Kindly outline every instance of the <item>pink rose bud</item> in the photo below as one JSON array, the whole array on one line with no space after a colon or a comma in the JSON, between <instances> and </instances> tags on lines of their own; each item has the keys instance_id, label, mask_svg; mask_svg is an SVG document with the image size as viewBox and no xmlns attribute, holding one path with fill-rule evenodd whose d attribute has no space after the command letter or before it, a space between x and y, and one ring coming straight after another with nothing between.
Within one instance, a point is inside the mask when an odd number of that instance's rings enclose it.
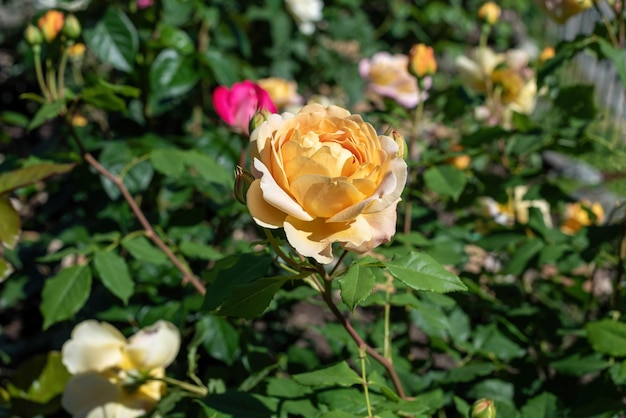
<instances>
[{"instance_id":1,"label":"pink rose bud","mask_svg":"<svg viewBox=\"0 0 626 418\"><path fill-rule=\"evenodd\" d=\"M239 83L235 83L230 89L224 86L220 86L215 89L213 93L213 104L217 115L235 130L233 131L247 135L250 133L249 128L250 123L256 114L265 110L271 113L276 113L276 107L272 101L268 93L249 79Z\"/></svg>"}]
</instances>

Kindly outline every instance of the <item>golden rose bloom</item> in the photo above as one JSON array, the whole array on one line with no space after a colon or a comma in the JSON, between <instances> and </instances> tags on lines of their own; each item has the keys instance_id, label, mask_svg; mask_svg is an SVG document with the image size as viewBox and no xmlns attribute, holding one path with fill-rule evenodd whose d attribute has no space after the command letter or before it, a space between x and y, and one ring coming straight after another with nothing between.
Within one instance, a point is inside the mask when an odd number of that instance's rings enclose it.
<instances>
[{"instance_id":1,"label":"golden rose bloom","mask_svg":"<svg viewBox=\"0 0 626 418\"><path fill-rule=\"evenodd\" d=\"M396 208L407 179L407 166L400 153L400 147L391 137L377 134L373 127L359 116L337 106L324 107L318 104L306 105L298 114L273 114L251 134L251 146L253 161L252 172L255 178L247 193L247 205L256 223L265 228L283 228L290 244L302 255L313 258L321 263L329 263L333 260L332 243L339 242L348 250L365 252L389 240L396 230Z\"/></svg>"},{"instance_id":2,"label":"golden rose bloom","mask_svg":"<svg viewBox=\"0 0 626 418\"><path fill-rule=\"evenodd\" d=\"M419 78L429 75L435 74L437 69L437 63L434 54L433 48L424 44L416 44L412 46L409 55L409 71L415 76Z\"/></svg>"},{"instance_id":3,"label":"golden rose bloom","mask_svg":"<svg viewBox=\"0 0 626 418\"><path fill-rule=\"evenodd\" d=\"M569 18L593 6L593 0L536 0L549 17L558 23L561 24L565 23Z\"/></svg>"},{"instance_id":4,"label":"golden rose bloom","mask_svg":"<svg viewBox=\"0 0 626 418\"><path fill-rule=\"evenodd\" d=\"M478 11L478 17L482 20L491 25L495 24L498 20L501 14L501 8L493 2L487 2L482 5Z\"/></svg>"},{"instance_id":5,"label":"golden rose bloom","mask_svg":"<svg viewBox=\"0 0 626 418\"><path fill-rule=\"evenodd\" d=\"M48 10L38 21L38 26L41 30L44 36L44 39L48 42L52 42L56 37L62 29L64 25L64 16L62 12L55 10Z\"/></svg>"},{"instance_id":6,"label":"golden rose bloom","mask_svg":"<svg viewBox=\"0 0 626 418\"><path fill-rule=\"evenodd\" d=\"M277 77L271 77L258 80L257 84L269 94L273 102L278 109L283 109L288 106L293 106L302 104L302 96L299 95L297 91L297 84L296 82Z\"/></svg>"},{"instance_id":7,"label":"golden rose bloom","mask_svg":"<svg viewBox=\"0 0 626 418\"><path fill-rule=\"evenodd\" d=\"M566 206L565 218L566 218L560 229L564 234L572 235L583 227L602 223L604 219L604 211L602 205L595 201L592 205L589 201L585 200L580 202L571 203ZM593 220L589 214L589 210L595 217Z\"/></svg>"},{"instance_id":8,"label":"golden rose bloom","mask_svg":"<svg viewBox=\"0 0 626 418\"><path fill-rule=\"evenodd\" d=\"M166 387L164 382L149 378L164 378L166 367L173 362L179 350L180 344L180 335L178 330L173 324L161 320L149 327L144 328L127 340L117 329L107 323L88 320L77 325L72 332L71 337L62 347L62 362L73 376L66 385L61 402L64 408L75 417L96 418L133 418L142 416L153 408L165 392Z\"/></svg>"}]
</instances>

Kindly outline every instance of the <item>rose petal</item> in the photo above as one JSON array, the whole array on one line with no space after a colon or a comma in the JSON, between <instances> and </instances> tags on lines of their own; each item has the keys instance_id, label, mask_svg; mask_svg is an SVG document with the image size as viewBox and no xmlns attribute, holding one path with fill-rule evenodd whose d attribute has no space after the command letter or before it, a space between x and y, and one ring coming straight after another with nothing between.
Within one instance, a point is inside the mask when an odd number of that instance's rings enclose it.
<instances>
[{"instance_id":1,"label":"rose petal","mask_svg":"<svg viewBox=\"0 0 626 418\"><path fill-rule=\"evenodd\" d=\"M264 164L260 160L256 159L254 161L254 166L262 175L260 182L260 187L263 192L263 199L271 205L287 214L304 221L310 221L314 218L309 214L288 194L281 188L278 185L272 175Z\"/></svg>"},{"instance_id":2,"label":"rose petal","mask_svg":"<svg viewBox=\"0 0 626 418\"><path fill-rule=\"evenodd\" d=\"M162 367L166 367L172 363L177 356L180 346L181 339L179 330L171 322L160 320L154 324L141 330L130 338L126 350L126 354L136 369L141 370L150 370Z\"/></svg>"},{"instance_id":3,"label":"rose petal","mask_svg":"<svg viewBox=\"0 0 626 418\"><path fill-rule=\"evenodd\" d=\"M90 320L82 322L76 326L72 332L71 339L66 342L62 348L62 361L70 373L75 374L90 371L101 371L113 366L119 366L123 360L123 348L126 344L126 340L122 334L115 328L107 323Z\"/></svg>"},{"instance_id":4,"label":"rose petal","mask_svg":"<svg viewBox=\"0 0 626 418\"><path fill-rule=\"evenodd\" d=\"M252 216L256 223L262 227L274 229L282 227L285 219L287 215L283 212L266 202L263 197L263 193L260 187L260 180L255 180L249 187L246 197L246 203Z\"/></svg>"},{"instance_id":5,"label":"rose petal","mask_svg":"<svg viewBox=\"0 0 626 418\"><path fill-rule=\"evenodd\" d=\"M104 376L95 372L89 372L73 376L67 383L64 390L61 401L62 406L75 417L98 416L106 416L97 414L104 409L105 405L119 401L121 394L121 389L116 385L112 383Z\"/></svg>"},{"instance_id":6,"label":"rose petal","mask_svg":"<svg viewBox=\"0 0 626 418\"><path fill-rule=\"evenodd\" d=\"M395 233L397 216L397 202L381 211L362 215L358 218L363 220L368 224L372 234L372 238L362 243L352 242L348 242L343 246L347 249L362 253L370 250L386 242L388 242Z\"/></svg>"}]
</instances>

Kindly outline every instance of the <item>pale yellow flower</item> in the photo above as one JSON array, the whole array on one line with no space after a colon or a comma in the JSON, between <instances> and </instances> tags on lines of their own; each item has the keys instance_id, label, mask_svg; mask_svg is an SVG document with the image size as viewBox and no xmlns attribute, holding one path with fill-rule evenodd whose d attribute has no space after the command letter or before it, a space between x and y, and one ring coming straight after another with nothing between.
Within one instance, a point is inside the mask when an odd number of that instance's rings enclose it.
<instances>
[{"instance_id":1,"label":"pale yellow flower","mask_svg":"<svg viewBox=\"0 0 626 418\"><path fill-rule=\"evenodd\" d=\"M347 249L359 252L365 252L389 240L395 232L397 205L406 182L407 166L401 155L398 143L391 137L377 134L373 127L360 118L339 106L306 105L298 114L273 114L251 134L254 179L247 193L247 204L255 222L264 228L284 228L288 242L302 255L313 258L321 263L330 263L332 259L332 243L339 242Z\"/></svg>"},{"instance_id":2,"label":"pale yellow flower","mask_svg":"<svg viewBox=\"0 0 626 418\"><path fill-rule=\"evenodd\" d=\"M271 77L258 80L257 84L267 92L270 96L277 109L281 110L289 106L296 106L302 104L303 98L297 93L297 84L295 81L291 81L278 77Z\"/></svg>"},{"instance_id":3,"label":"pale yellow flower","mask_svg":"<svg viewBox=\"0 0 626 418\"><path fill-rule=\"evenodd\" d=\"M68 48L68 56L72 59L78 59L85 55L84 54L86 50L86 48L85 44L81 43L75 43Z\"/></svg>"},{"instance_id":4,"label":"pale yellow flower","mask_svg":"<svg viewBox=\"0 0 626 418\"><path fill-rule=\"evenodd\" d=\"M481 111L482 115L481 119L488 120L491 124L499 123L508 127L511 121L513 111L525 114L533 113L535 107L537 91L537 85L534 71L528 66L528 56L523 50L510 50L503 54L495 53L492 49L485 47L478 47L468 56L459 56L456 61L457 67L464 83L473 90L486 96L485 105Z\"/></svg>"},{"instance_id":5,"label":"pale yellow flower","mask_svg":"<svg viewBox=\"0 0 626 418\"><path fill-rule=\"evenodd\" d=\"M375 54L370 59L362 59L359 63L359 72L361 76L367 83L367 90L376 95L391 98L401 105L407 108L413 108L425 97L421 97L417 81L409 72L409 56L401 54L393 54L383 51Z\"/></svg>"},{"instance_id":6,"label":"pale yellow flower","mask_svg":"<svg viewBox=\"0 0 626 418\"><path fill-rule=\"evenodd\" d=\"M592 203L587 200L580 201L582 202L569 203L566 207L565 216L565 220L561 226L561 231L569 235L572 235L579 230L584 227L592 225L597 225L602 223L604 219L604 211L602 205L597 202ZM590 216L589 211L593 215L594 219Z\"/></svg>"},{"instance_id":7,"label":"pale yellow flower","mask_svg":"<svg viewBox=\"0 0 626 418\"><path fill-rule=\"evenodd\" d=\"M180 346L180 335L178 329L172 324L166 321L160 321L149 327L144 328L127 340L117 329L107 323L88 320L77 325L72 332L71 339L64 344L62 350L62 360L68 371L73 375L65 388L62 399L62 406L76 418L135 418L143 415L154 407L167 388L163 382L150 379L164 377L166 367L174 361Z\"/></svg>"},{"instance_id":8,"label":"pale yellow flower","mask_svg":"<svg viewBox=\"0 0 626 418\"><path fill-rule=\"evenodd\" d=\"M549 17L558 23L562 24L566 22L569 18L590 8L593 6L593 0L536 0Z\"/></svg>"},{"instance_id":9,"label":"pale yellow flower","mask_svg":"<svg viewBox=\"0 0 626 418\"><path fill-rule=\"evenodd\" d=\"M509 199L504 203L500 203L489 197L482 197L479 201L484 215L491 218L497 223L503 225L510 226L517 222L520 224L528 224L530 208L535 208L539 210L542 215L545 225L552 228L552 222L549 204L544 200L524 200L524 197L528 190L528 186L517 186L508 191Z\"/></svg>"}]
</instances>

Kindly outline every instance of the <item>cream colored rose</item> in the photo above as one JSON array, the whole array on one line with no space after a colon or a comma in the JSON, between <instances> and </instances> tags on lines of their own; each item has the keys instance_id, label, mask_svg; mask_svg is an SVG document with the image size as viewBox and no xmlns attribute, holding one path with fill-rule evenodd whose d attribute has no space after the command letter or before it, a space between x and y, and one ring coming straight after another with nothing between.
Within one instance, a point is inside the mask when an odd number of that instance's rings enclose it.
<instances>
[{"instance_id":1,"label":"cream colored rose","mask_svg":"<svg viewBox=\"0 0 626 418\"><path fill-rule=\"evenodd\" d=\"M318 104L306 105L297 115L286 113L282 115L273 114L251 134L254 179L247 193L247 203L254 220L261 226L267 228L284 228L288 242L302 255L313 258L321 263L330 263L332 259L332 243L339 242L347 249L359 252L365 252L389 240L396 230L396 207L406 182L407 166L399 154L399 145L390 137L377 134L373 127L359 116L337 106L324 107Z\"/></svg>"},{"instance_id":2,"label":"cream colored rose","mask_svg":"<svg viewBox=\"0 0 626 418\"><path fill-rule=\"evenodd\" d=\"M296 82L277 77L271 77L258 80L257 84L269 94L273 102L278 109L283 109L288 106L302 105L303 97L299 95L297 91L297 84Z\"/></svg>"},{"instance_id":3,"label":"cream colored rose","mask_svg":"<svg viewBox=\"0 0 626 418\"><path fill-rule=\"evenodd\" d=\"M165 391L165 385L162 381L150 379L165 377L165 368L176 358L180 345L180 335L178 329L172 324L166 321L159 321L153 325L142 329L128 340L115 328L107 323L88 320L76 325L70 338L62 347L62 362L73 376L69 381L63 393L62 406L75 417L96 418L132 418L141 416L154 407Z\"/></svg>"}]
</instances>

